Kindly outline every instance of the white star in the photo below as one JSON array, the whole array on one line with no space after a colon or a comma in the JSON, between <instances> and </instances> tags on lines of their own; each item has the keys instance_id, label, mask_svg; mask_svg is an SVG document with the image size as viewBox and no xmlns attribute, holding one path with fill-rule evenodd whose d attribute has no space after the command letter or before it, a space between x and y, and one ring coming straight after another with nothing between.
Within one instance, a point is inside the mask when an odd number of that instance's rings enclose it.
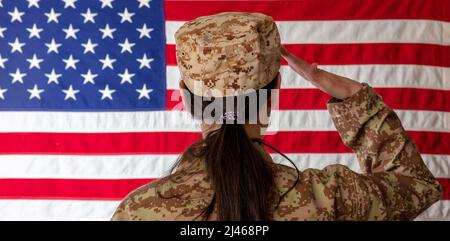
<instances>
[{"instance_id":1,"label":"white star","mask_svg":"<svg viewBox=\"0 0 450 241\"><path fill-rule=\"evenodd\" d=\"M152 89L147 89L146 84L144 84L142 88L143 89L136 89L136 90L139 94L139 99L143 98L150 99L149 93L150 93L154 90Z\"/></svg>"},{"instance_id":2,"label":"white star","mask_svg":"<svg viewBox=\"0 0 450 241\"><path fill-rule=\"evenodd\" d=\"M132 49L131 48L136 44L134 43L130 43L127 38L126 38L124 42L123 43L119 43L119 46L123 47L122 48L121 53L126 52L126 51L130 53L132 53Z\"/></svg>"},{"instance_id":3,"label":"white star","mask_svg":"<svg viewBox=\"0 0 450 241\"><path fill-rule=\"evenodd\" d=\"M0 37L4 38L3 32L7 30L6 26L5 28L1 27L0 28Z\"/></svg>"},{"instance_id":4,"label":"white star","mask_svg":"<svg viewBox=\"0 0 450 241\"><path fill-rule=\"evenodd\" d=\"M72 55L70 55L68 59L63 59L63 62L67 63L66 64L65 69L71 68L76 69L76 63L80 62L79 61L78 59L74 59Z\"/></svg>"},{"instance_id":5,"label":"white star","mask_svg":"<svg viewBox=\"0 0 450 241\"><path fill-rule=\"evenodd\" d=\"M39 8L39 1L41 0L27 0L28 2L28 8L32 8L30 7L34 6L38 8Z\"/></svg>"},{"instance_id":6,"label":"white star","mask_svg":"<svg viewBox=\"0 0 450 241\"><path fill-rule=\"evenodd\" d=\"M1 68L5 68L4 63L8 61L8 59L7 58L3 58L0 53L0 66Z\"/></svg>"},{"instance_id":7,"label":"white star","mask_svg":"<svg viewBox=\"0 0 450 241\"><path fill-rule=\"evenodd\" d=\"M65 29L62 30L66 33L65 39L67 39L71 37L75 39L77 39L76 34L79 30L80 29L74 29L71 23L69 26L69 28Z\"/></svg>"},{"instance_id":8,"label":"white star","mask_svg":"<svg viewBox=\"0 0 450 241\"><path fill-rule=\"evenodd\" d=\"M30 94L29 100L30 98L30 100L34 98L41 99L40 94L45 91L42 89L38 89L37 85L35 84L33 88L34 89L27 89L27 90Z\"/></svg>"},{"instance_id":9,"label":"white star","mask_svg":"<svg viewBox=\"0 0 450 241\"><path fill-rule=\"evenodd\" d=\"M22 74L18 68L17 68L15 73L9 73L10 76L13 77L12 83L18 82L23 83L23 77L24 77L28 74L23 73Z\"/></svg>"},{"instance_id":10,"label":"white star","mask_svg":"<svg viewBox=\"0 0 450 241\"><path fill-rule=\"evenodd\" d=\"M77 2L77 0L62 0L65 4L64 8L73 7L71 8L76 9L75 2Z\"/></svg>"},{"instance_id":11,"label":"white star","mask_svg":"<svg viewBox=\"0 0 450 241\"><path fill-rule=\"evenodd\" d=\"M33 69L31 68L36 67L38 69L40 69L40 63L44 61L43 59L38 59L36 55L37 54L33 54L33 57L30 59L25 59L30 63L29 68L29 69Z\"/></svg>"},{"instance_id":12,"label":"white star","mask_svg":"<svg viewBox=\"0 0 450 241\"><path fill-rule=\"evenodd\" d=\"M20 43L20 42L16 36L16 38L14 42L7 43L12 47L11 52L11 53L15 53L13 52L17 51L21 53L22 53L22 47L26 44L24 43Z\"/></svg>"},{"instance_id":13,"label":"white star","mask_svg":"<svg viewBox=\"0 0 450 241\"><path fill-rule=\"evenodd\" d=\"M130 74L128 71L128 69L125 69L125 72L122 74L118 74L121 78L121 84L125 83L126 82L130 83L131 85L132 83L131 78L136 75L134 74Z\"/></svg>"},{"instance_id":14,"label":"white star","mask_svg":"<svg viewBox=\"0 0 450 241\"><path fill-rule=\"evenodd\" d=\"M148 8L150 8L149 2L152 0L137 0L139 3L139 8L144 7L144 6Z\"/></svg>"},{"instance_id":15,"label":"white star","mask_svg":"<svg viewBox=\"0 0 450 241\"><path fill-rule=\"evenodd\" d=\"M32 27L33 28L27 28L27 32L28 31L30 32L29 37L30 38L32 38L34 36L38 38L39 40L40 38L40 32L44 30L41 28L37 28L36 24L34 23Z\"/></svg>"},{"instance_id":16,"label":"white star","mask_svg":"<svg viewBox=\"0 0 450 241\"><path fill-rule=\"evenodd\" d=\"M54 10L52 7L51 10L49 13L45 13L45 14L47 17L48 18L47 23L49 23L53 21L57 23L59 23L58 21L58 17L62 14L54 12Z\"/></svg>"},{"instance_id":17,"label":"white star","mask_svg":"<svg viewBox=\"0 0 450 241\"><path fill-rule=\"evenodd\" d=\"M2 0L0 0L0 7L4 7L3 6Z\"/></svg>"},{"instance_id":18,"label":"white star","mask_svg":"<svg viewBox=\"0 0 450 241\"><path fill-rule=\"evenodd\" d=\"M94 17L99 14L95 13L91 13L90 8L88 8L86 12L87 13L81 13L81 14L84 18L84 22L82 23L87 23L89 21L93 23L95 23Z\"/></svg>"},{"instance_id":19,"label":"white star","mask_svg":"<svg viewBox=\"0 0 450 241\"><path fill-rule=\"evenodd\" d=\"M103 8L107 6L111 8L113 8L112 3L114 0L100 0L101 4L102 2L101 8Z\"/></svg>"},{"instance_id":20,"label":"white star","mask_svg":"<svg viewBox=\"0 0 450 241\"><path fill-rule=\"evenodd\" d=\"M146 24L144 22L144 26L143 24L142 28L137 28L137 31L141 33L140 34L139 38L141 38L146 37L151 38L150 33L151 32L155 29L151 28L147 28Z\"/></svg>"},{"instance_id":21,"label":"white star","mask_svg":"<svg viewBox=\"0 0 450 241\"><path fill-rule=\"evenodd\" d=\"M57 74L53 68L52 71L52 72L48 74L45 74L45 75L48 79L47 85L48 84L49 84L53 82L57 84L59 84L58 79L60 76L61 78L61 74Z\"/></svg>"},{"instance_id":22,"label":"white star","mask_svg":"<svg viewBox=\"0 0 450 241\"><path fill-rule=\"evenodd\" d=\"M49 43L45 43L45 44L48 48L47 54L48 53L54 52L59 54L58 49L62 44L60 44L56 43L54 38L51 39L53 40Z\"/></svg>"},{"instance_id":23,"label":"white star","mask_svg":"<svg viewBox=\"0 0 450 241\"><path fill-rule=\"evenodd\" d=\"M98 76L97 74L92 74L90 68L86 74L81 74L81 75L84 79L83 85L84 84L90 83L95 84L94 79L94 78Z\"/></svg>"},{"instance_id":24,"label":"white star","mask_svg":"<svg viewBox=\"0 0 450 241\"><path fill-rule=\"evenodd\" d=\"M65 95L65 99L63 100L71 99L76 100L76 96L75 95L80 91L78 90L74 90L72 84L71 86L70 84L69 89L65 90L61 90L67 95Z\"/></svg>"},{"instance_id":25,"label":"white star","mask_svg":"<svg viewBox=\"0 0 450 241\"><path fill-rule=\"evenodd\" d=\"M127 7L126 9L125 7L124 12L120 13L117 14L120 16L121 16L121 23L125 23L123 22L127 21L129 22L132 23L132 21L131 17L135 15L135 14L131 12L132 13L128 12Z\"/></svg>"},{"instance_id":26,"label":"white star","mask_svg":"<svg viewBox=\"0 0 450 241\"><path fill-rule=\"evenodd\" d=\"M110 86L106 85L105 89L101 90L100 88L99 92L102 93L101 101L102 100L106 98L111 99L109 100L113 100L112 95L112 94L117 91L113 89L109 89L109 87Z\"/></svg>"},{"instance_id":27,"label":"white star","mask_svg":"<svg viewBox=\"0 0 450 241\"><path fill-rule=\"evenodd\" d=\"M93 49L99 44L93 43L92 44L90 37L87 42L85 44L81 44L85 49L83 53L86 54L87 52L91 52L91 53L95 54L95 50Z\"/></svg>"},{"instance_id":28,"label":"white star","mask_svg":"<svg viewBox=\"0 0 450 241\"><path fill-rule=\"evenodd\" d=\"M14 11L12 12L8 12L8 13L11 17L11 23L17 20L17 21L22 22L22 15L24 15L24 12L19 12L17 8L18 7L14 7Z\"/></svg>"},{"instance_id":29,"label":"white star","mask_svg":"<svg viewBox=\"0 0 450 241\"><path fill-rule=\"evenodd\" d=\"M7 90L8 89L2 89L0 86L0 99L4 99L3 100L5 99L4 94Z\"/></svg>"},{"instance_id":30,"label":"white star","mask_svg":"<svg viewBox=\"0 0 450 241\"><path fill-rule=\"evenodd\" d=\"M104 63L103 64L102 69L108 68L113 69L114 69L113 67L113 63L116 62L116 59L110 59L108 53L104 59L100 59L100 62Z\"/></svg>"},{"instance_id":31,"label":"white star","mask_svg":"<svg viewBox=\"0 0 450 241\"><path fill-rule=\"evenodd\" d=\"M106 24L105 28L103 29L100 28L99 30L103 33L102 38L103 40L106 37L111 37L109 38L113 39L113 32L117 31L116 30L115 28L111 29L109 26L109 24Z\"/></svg>"},{"instance_id":32,"label":"white star","mask_svg":"<svg viewBox=\"0 0 450 241\"><path fill-rule=\"evenodd\" d=\"M138 58L137 61L140 62L140 69L144 68L145 67L149 68L150 70L151 68L150 64L154 59L152 58L148 59L145 53L141 59Z\"/></svg>"}]
</instances>

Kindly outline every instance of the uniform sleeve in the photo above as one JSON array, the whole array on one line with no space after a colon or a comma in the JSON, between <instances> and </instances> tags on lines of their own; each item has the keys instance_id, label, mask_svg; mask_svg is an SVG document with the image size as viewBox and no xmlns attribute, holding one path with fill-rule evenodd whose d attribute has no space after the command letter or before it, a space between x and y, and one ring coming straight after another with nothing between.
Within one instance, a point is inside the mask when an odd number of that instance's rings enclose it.
<instances>
[{"instance_id":1,"label":"uniform sleeve","mask_svg":"<svg viewBox=\"0 0 450 241\"><path fill-rule=\"evenodd\" d=\"M441 198L442 188L424 163L416 145L406 133L396 113L384 103L381 97L367 84L363 82L363 87L355 94L343 100L332 98L327 103L327 108L343 142L356 154L362 173L356 173L341 165L331 165L322 170L321 176L327 176L325 182L331 182L335 188L334 202L337 219L368 219L411 220Z\"/></svg>"}]
</instances>

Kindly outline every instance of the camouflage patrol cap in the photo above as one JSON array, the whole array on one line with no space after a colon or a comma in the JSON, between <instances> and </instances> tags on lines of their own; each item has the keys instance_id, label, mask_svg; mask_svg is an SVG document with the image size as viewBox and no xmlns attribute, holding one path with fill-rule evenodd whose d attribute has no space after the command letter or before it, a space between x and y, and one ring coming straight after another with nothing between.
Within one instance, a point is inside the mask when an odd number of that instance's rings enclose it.
<instances>
[{"instance_id":1,"label":"camouflage patrol cap","mask_svg":"<svg viewBox=\"0 0 450 241\"><path fill-rule=\"evenodd\" d=\"M175 32L176 50L176 56L182 79L189 90L198 96L213 96L218 97L239 95L242 91L246 92L266 86L278 73L281 63L281 51L280 36L276 25L271 17L260 13L228 12L200 17L185 23Z\"/></svg>"}]
</instances>

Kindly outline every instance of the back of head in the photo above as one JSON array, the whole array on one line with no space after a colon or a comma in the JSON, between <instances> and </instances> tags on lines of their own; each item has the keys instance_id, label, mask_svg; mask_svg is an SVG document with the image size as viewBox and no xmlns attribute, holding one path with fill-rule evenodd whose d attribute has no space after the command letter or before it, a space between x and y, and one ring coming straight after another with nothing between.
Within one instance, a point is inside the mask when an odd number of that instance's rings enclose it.
<instances>
[{"instance_id":1,"label":"back of head","mask_svg":"<svg viewBox=\"0 0 450 241\"><path fill-rule=\"evenodd\" d=\"M271 166L256 148L244 128L250 116L249 111L255 103L244 97L256 93L257 97L261 95L260 91L269 90L268 94L265 98L256 98L257 110L267 101L277 79L281 62L280 41L278 30L272 18L264 14L254 13L227 12L213 15L200 17L186 23L175 33L176 45L176 56L182 80L181 86L185 86L183 98L189 98L185 103L186 107L194 116L204 120L210 118L219 123L221 127L211 132L202 140L188 148L184 156L191 156L203 159L214 190L213 200L202 214L205 220L217 209L218 220L270 220L275 196L277 195ZM212 116L204 115L205 111L213 109ZM238 116L244 116L245 123L238 122ZM239 99L243 99L244 104L240 105ZM234 104L226 106L230 101Z\"/></svg>"}]
</instances>

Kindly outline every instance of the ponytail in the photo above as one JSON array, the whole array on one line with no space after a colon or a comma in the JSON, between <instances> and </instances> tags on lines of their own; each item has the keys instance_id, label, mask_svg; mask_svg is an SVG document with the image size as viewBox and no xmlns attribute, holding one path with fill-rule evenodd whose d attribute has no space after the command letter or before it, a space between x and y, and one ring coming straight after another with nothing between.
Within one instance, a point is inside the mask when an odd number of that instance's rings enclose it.
<instances>
[{"instance_id":1,"label":"ponytail","mask_svg":"<svg viewBox=\"0 0 450 241\"><path fill-rule=\"evenodd\" d=\"M223 124L220 129L210 133L202 142L206 145L204 149L204 159L208 175L210 176L212 185L214 189L214 195L213 200L203 212L203 216L206 220L210 215L216 205L218 212L218 220L229 220L233 221L244 220L268 220L272 219L270 209L273 202L275 186L274 177L269 162L265 161L263 157L255 147L241 124Z\"/></svg>"}]
</instances>

